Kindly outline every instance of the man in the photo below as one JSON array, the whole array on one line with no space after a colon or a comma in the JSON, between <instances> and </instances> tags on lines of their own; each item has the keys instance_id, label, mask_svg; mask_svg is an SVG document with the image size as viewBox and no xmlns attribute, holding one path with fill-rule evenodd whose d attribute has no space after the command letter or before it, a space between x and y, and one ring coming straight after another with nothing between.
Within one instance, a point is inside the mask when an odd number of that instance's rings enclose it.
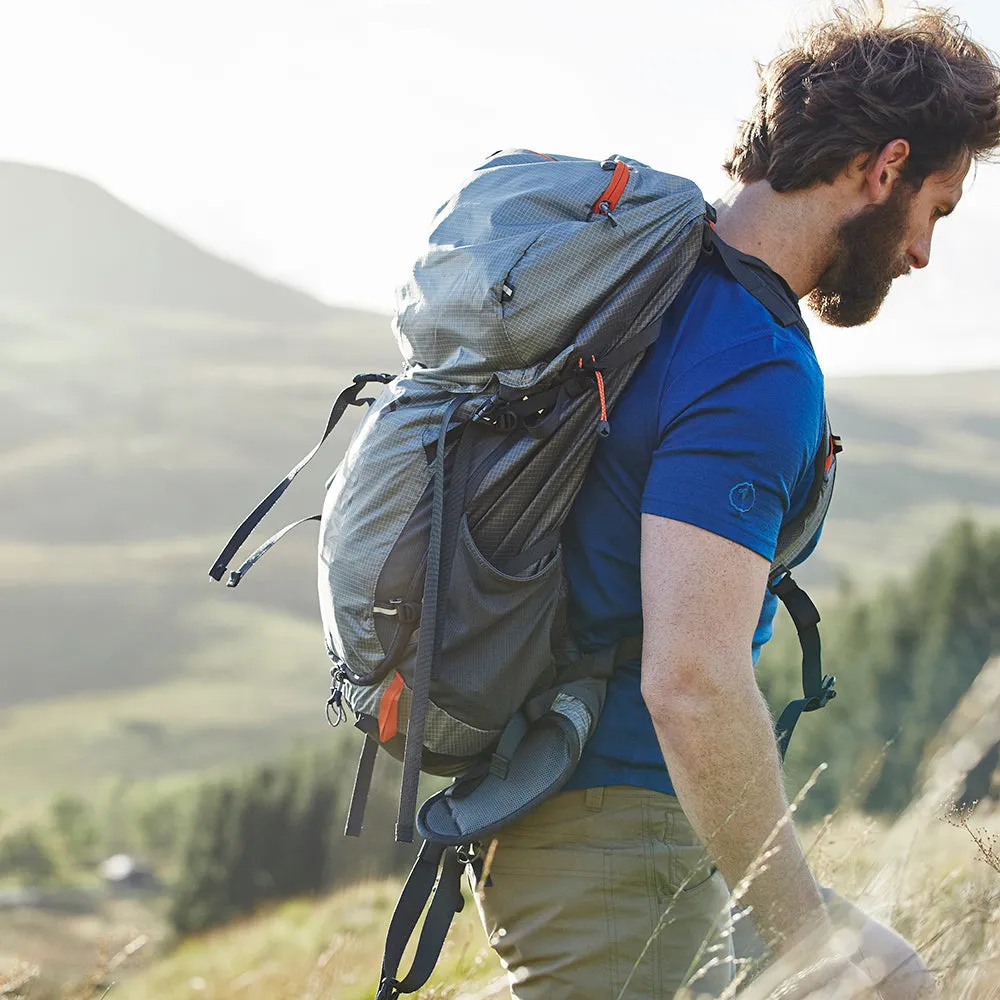
<instances>
[{"instance_id":1,"label":"man","mask_svg":"<svg viewBox=\"0 0 1000 1000\"><path fill-rule=\"evenodd\" d=\"M789 957L794 969L825 959L792 996L863 996L872 979L834 945L830 917L786 813L772 720L754 679L753 665L771 630L777 599L764 592L779 530L804 504L823 427L823 379L809 340L797 326L784 327L731 277L715 253L702 258L616 408L613 434L600 445L563 537L574 634L585 649L643 631L642 662L620 666L609 687L603 716L567 789L501 833L482 907L484 924L509 973L517 1000L670 997L681 987L718 996L734 976L731 927L725 925L729 890L744 882L742 899L771 955ZM754 259L794 302L804 298L827 323L851 327L872 319L896 277L928 265L934 225L957 206L968 167L1000 144L1000 70L948 15L929 11L893 28L844 13L813 30L761 71L759 101L725 164L735 186L718 204L717 235ZM753 865L769 837L767 865ZM911 995L890 982L885 996ZM928 980L918 963L915 984Z\"/></svg>"}]
</instances>

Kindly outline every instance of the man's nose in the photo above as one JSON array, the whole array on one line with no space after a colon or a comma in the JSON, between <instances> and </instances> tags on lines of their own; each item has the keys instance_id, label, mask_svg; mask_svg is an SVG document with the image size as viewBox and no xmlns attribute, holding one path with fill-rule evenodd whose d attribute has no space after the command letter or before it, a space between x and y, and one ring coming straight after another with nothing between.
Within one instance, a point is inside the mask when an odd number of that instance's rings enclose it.
<instances>
[{"instance_id":1,"label":"man's nose","mask_svg":"<svg viewBox=\"0 0 1000 1000\"><path fill-rule=\"evenodd\" d=\"M907 250L907 257L911 266L918 269L926 267L929 263L931 242L929 236L928 238L916 241L909 246Z\"/></svg>"}]
</instances>

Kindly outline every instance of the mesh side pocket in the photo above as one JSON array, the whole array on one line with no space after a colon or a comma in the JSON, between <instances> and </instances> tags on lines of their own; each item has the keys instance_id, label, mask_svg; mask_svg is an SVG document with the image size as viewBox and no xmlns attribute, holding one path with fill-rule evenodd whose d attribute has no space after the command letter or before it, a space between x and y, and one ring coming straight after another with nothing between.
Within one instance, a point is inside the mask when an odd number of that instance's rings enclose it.
<instances>
[{"instance_id":1,"label":"mesh side pocket","mask_svg":"<svg viewBox=\"0 0 1000 1000\"><path fill-rule=\"evenodd\" d=\"M442 654L433 678L431 697L443 710L481 729L502 728L531 692L552 685L555 675L551 645L552 630L562 601L562 553L558 545L537 570L523 576L505 574L492 565L476 546L464 517L453 562L443 633Z\"/></svg>"}]
</instances>

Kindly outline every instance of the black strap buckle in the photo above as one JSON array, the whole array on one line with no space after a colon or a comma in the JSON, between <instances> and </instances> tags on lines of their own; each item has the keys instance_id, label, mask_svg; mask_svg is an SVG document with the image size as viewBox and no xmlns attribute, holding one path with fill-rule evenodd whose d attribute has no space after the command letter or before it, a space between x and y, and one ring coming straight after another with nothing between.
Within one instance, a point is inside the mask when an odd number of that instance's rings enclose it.
<instances>
[{"instance_id":1,"label":"black strap buckle","mask_svg":"<svg viewBox=\"0 0 1000 1000\"><path fill-rule=\"evenodd\" d=\"M513 431L517 427L519 418L510 408L508 402L495 395L483 404L472 417L472 421L492 427L497 430L505 432Z\"/></svg>"},{"instance_id":2,"label":"black strap buckle","mask_svg":"<svg viewBox=\"0 0 1000 1000\"><path fill-rule=\"evenodd\" d=\"M835 676L829 675L824 675L820 687L820 694L809 699L803 708L803 712L808 712L817 710L823 707L830 701L836 697L837 693L834 687L836 680Z\"/></svg>"},{"instance_id":3,"label":"black strap buckle","mask_svg":"<svg viewBox=\"0 0 1000 1000\"><path fill-rule=\"evenodd\" d=\"M375 1000L396 1000L400 995L399 988L400 982L391 977L386 977L381 980L376 995Z\"/></svg>"},{"instance_id":4,"label":"black strap buckle","mask_svg":"<svg viewBox=\"0 0 1000 1000\"><path fill-rule=\"evenodd\" d=\"M364 397L358 398L358 393L369 383L380 383L385 385L393 381L394 376L384 373L367 373L353 376L354 390L349 394L348 405L372 405L375 401L375 397Z\"/></svg>"}]
</instances>

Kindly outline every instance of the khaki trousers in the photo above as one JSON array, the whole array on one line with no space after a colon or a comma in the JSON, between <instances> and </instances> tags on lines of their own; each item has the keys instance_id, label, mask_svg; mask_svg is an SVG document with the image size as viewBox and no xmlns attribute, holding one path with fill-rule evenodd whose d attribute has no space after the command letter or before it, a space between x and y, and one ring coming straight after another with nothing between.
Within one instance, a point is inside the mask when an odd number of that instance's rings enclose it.
<instances>
[{"instance_id":1,"label":"khaki trousers","mask_svg":"<svg viewBox=\"0 0 1000 1000\"><path fill-rule=\"evenodd\" d=\"M514 1000L599 1000L669 998L701 968L706 970L690 984L693 990L711 995L721 993L732 977L732 940L725 928L729 913L727 888L720 874L714 873L675 797L632 787L614 786L560 793L500 832L491 868L493 884L482 891L478 905L487 935L508 973Z\"/></svg>"},{"instance_id":2,"label":"khaki trousers","mask_svg":"<svg viewBox=\"0 0 1000 1000\"><path fill-rule=\"evenodd\" d=\"M683 985L694 995L718 996L732 980L734 947L727 886L711 866L675 797L624 785L560 793L500 832L491 868L492 882L476 897L484 927L509 977L513 1000L670 1000ZM851 929L857 941L856 959L879 983L884 1000L911 1000L933 993L933 979L909 943L828 889L822 889L834 926ZM760 958L765 949L748 919L736 922L736 950L741 957Z\"/></svg>"}]
</instances>

